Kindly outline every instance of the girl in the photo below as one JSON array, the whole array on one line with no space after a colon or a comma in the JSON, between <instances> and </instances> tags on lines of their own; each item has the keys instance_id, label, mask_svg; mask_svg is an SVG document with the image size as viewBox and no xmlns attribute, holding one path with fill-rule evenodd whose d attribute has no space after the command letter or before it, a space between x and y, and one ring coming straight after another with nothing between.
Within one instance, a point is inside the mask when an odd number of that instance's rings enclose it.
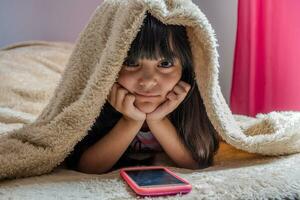
<instances>
[{"instance_id":1,"label":"girl","mask_svg":"<svg viewBox=\"0 0 300 200\"><path fill-rule=\"evenodd\" d=\"M219 147L219 138L207 115L195 80L190 46L184 26L176 25L166 25L147 13L142 27L132 43L118 76L117 82L113 86L107 100L95 122L89 131L87 136L76 145L73 152L66 159L66 167L88 173L100 173L112 171L121 167L139 165L151 165L157 152L164 152L180 167L195 169L207 167L212 164L213 157Z\"/></svg>"}]
</instances>

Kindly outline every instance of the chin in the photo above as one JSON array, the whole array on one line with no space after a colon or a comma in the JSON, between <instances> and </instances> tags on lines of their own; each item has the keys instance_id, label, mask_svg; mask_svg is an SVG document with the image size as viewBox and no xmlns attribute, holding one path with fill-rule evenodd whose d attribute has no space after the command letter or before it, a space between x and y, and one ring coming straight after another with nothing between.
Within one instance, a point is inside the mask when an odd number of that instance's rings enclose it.
<instances>
[{"instance_id":1,"label":"chin","mask_svg":"<svg viewBox=\"0 0 300 200\"><path fill-rule=\"evenodd\" d=\"M155 104L150 102L144 102L136 103L135 101L134 105L140 110L145 113L150 113L154 111L157 107L158 105Z\"/></svg>"}]
</instances>

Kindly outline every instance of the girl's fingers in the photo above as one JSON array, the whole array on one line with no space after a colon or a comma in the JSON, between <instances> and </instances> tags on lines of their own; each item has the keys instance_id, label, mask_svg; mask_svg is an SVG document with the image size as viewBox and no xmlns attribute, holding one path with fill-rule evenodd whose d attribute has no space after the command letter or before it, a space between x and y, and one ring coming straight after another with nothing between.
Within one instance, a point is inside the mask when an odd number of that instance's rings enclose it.
<instances>
[{"instance_id":1,"label":"girl's fingers","mask_svg":"<svg viewBox=\"0 0 300 200\"><path fill-rule=\"evenodd\" d=\"M135 100L135 96L131 94L127 94L125 98L124 99L124 107L126 108L130 108L133 104ZM126 110L127 112L129 111L127 110Z\"/></svg>"},{"instance_id":2,"label":"girl's fingers","mask_svg":"<svg viewBox=\"0 0 300 200\"><path fill-rule=\"evenodd\" d=\"M111 101L112 105L115 105L116 101L116 97L117 87L116 83L114 83L112 88L111 95Z\"/></svg>"},{"instance_id":3,"label":"girl's fingers","mask_svg":"<svg viewBox=\"0 0 300 200\"><path fill-rule=\"evenodd\" d=\"M124 112L128 113L128 117L129 115L132 119L139 120L144 120L146 116L146 114L142 112L137 108L136 108L134 104L135 98L136 97L132 94L128 94L128 96L127 94L124 100L124 106L126 109L126 111Z\"/></svg>"},{"instance_id":4,"label":"girl's fingers","mask_svg":"<svg viewBox=\"0 0 300 200\"><path fill-rule=\"evenodd\" d=\"M166 96L170 99L173 100L177 100L178 96L172 91Z\"/></svg>"},{"instance_id":5,"label":"girl's fingers","mask_svg":"<svg viewBox=\"0 0 300 200\"><path fill-rule=\"evenodd\" d=\"M128 91L128 90L117 83L115 83L112 87L110 95L111 104L115 109L131 119L138 120L144 120L146 116L146 115L139 110L134 106L135 96Z\"/></svg>"},{"instance_id":6,"label":"girl's fingers","mask_svg":"<svg viewBox=\"0 0 300 200\"><path fill-rule=\"evenodd\" d=\"M180 81L174 88L173 90L176 95L179 95L178 99L180 97L184 98L187 94L189 91L191 87L189 84L182 81Z\"/></svg>"},{"instance_id":7,"label":"girl's fingers","mask_svg":"<svg viewBox=\"0 0 300 200\"><path fill-rule=\"evenodd\" d=\"M114 83L110 89L109 93L107 97L107 98L110 102L112 98L112 92L114 85Z\"/></svg>"},{"instance_id":8,"label":"girl's fingers","mask_svg":"<svg viewBox=\"0 0 300 200\"><path fill-rule=\"evenodd\" d=\"M191 88L191 85L183 81L181 81L177 84L179 85L184 89L187 94L188 92Z\"/></svg>"},{"instance_id":9,"label":"girl's fingers","mask_svg":"<svg viewBox=\"0 0 300 200\"><path fill-rule=\"evenodd\" d=\"M174 100L180 100L181 98L183 99L187 94L190 89L191 88L189 84L182 81L181 81L176 85L175 86L172 91L171 90L167 96L169 99Z\"/></svg>"},{"instance_id":10,"label":"girl's fingers","mask_svg":"<svg viewBox=\"0 0 300 200\"><path fill-rule=\"evenodd\" d=\"M124 99L126 95L127 95L129 91L125 89L121 88L119 88L117 92L116 107L120 108L120 110L123 106Z\"/></svg>"},{"instance_id":11,"label":"girl's fingers","mask_svg":"<svg viewBox=\"0 0 300 200\"><path fill-rule=\"evenodd\" d=\"M167 96L169 99L174 100L178 100L184 96L186 95L184 95L185 93L185 89L181 86L178 84L173 88L172 92L171 90Z\"/></svg>"},{"instance_id":12,"label":"girl's fingers","mask_svg":"<svg viewBox=\"0 0 300 200\"><path fill-rule=\"evenodd\" d=\"M180 85L176 85L173 90L174 90L175 94L179 94L178 95L186 93L186 92L185 88Z\"/></svg>"}]
</instances>

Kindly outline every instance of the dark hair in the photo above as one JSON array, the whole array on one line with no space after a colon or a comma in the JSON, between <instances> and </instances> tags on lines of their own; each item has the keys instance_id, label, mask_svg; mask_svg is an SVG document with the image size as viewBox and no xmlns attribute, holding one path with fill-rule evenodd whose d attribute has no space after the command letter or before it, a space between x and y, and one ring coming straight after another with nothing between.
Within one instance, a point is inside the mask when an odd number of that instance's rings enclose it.
<instances>
[{"instance_id":1,"label":"dark hair","mask_svg":"<svg viewBox=\"0 0 300 200\"><path fill-rule=\"evenodd\" d=\"M169 114L169 118L186 146L191 152L193 157L198 163L200 168L204 168L212 165L214 155L219 147L219 140L218 135L208 117L197 85L195 80L195 76L192 58L192 53L189 44L185 27L180 25L166 25L148 13L141 28L136 37L132 43L125 60L130 60L135 62L140 58L155 59L162 57L172 61L176 56L180 60L182 67L182 75L181 80L190 84L191 88L185 99L173 112ZM109 121L101 123L112 126L117 122L121 115L117 114L115 119ZM117 112L110 109L111 108L106 101L104 112Z\"/></svg>"}]
</instances>

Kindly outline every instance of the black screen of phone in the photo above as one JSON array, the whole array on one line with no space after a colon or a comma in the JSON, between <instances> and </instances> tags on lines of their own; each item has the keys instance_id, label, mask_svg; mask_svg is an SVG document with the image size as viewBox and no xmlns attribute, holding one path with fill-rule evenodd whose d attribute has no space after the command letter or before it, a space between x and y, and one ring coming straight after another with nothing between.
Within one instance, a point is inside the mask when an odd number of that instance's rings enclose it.
<instances>
[{"instance_id":1,"label":"black screen of phone","mask_svg":"<svg viewBox=\"0 0 300 200\"><path fill-rule=\"evenodd\" d=\"M186 184L186 183L182 181L171 175L163 169L151 169L149 170L127 170L126 173L140 186L162 185L173 184Z\"/></svg>"}]
</instances>

